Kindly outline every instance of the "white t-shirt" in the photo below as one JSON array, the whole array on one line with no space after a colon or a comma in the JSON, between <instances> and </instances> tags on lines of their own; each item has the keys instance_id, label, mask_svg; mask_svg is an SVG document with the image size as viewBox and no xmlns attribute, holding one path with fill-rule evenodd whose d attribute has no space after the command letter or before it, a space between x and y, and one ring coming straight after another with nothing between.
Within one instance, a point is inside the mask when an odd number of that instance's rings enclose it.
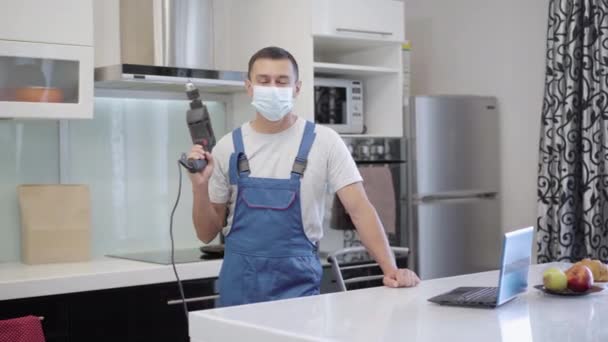
<instances>
[{"instance_id":1,"label":"white t-shirt","mask_svg":"<svg viewBox=\"0 0 608 342\"><path fill-rule=\"evenodd\" d=\"M304 230L307 236L313 243L319 241L323 235L323 230L322 226L325 208L325 201L328 191L334 192L350 184L363 181L360 174L344 142L334 130L316 124L316 136L308 157L308 163L301 182L301 195L302 215ZM254 131L249 123L245 123L242 127L242 132L245 152L249 161L250 177L285 179L290 178L292 167L302 139L306 121L298 117L295 123L289 128L277 134L264 134ZM229 214L227 226L224 230L224 234L228 234L232 225L236 196L236 186L231 186L229 180L229 159L234 150L232 138L232 132L219 140L212 153L217 163L209 183L209 194L211 202L220 204L229 203Z\"/></svg>"}]
</instances>

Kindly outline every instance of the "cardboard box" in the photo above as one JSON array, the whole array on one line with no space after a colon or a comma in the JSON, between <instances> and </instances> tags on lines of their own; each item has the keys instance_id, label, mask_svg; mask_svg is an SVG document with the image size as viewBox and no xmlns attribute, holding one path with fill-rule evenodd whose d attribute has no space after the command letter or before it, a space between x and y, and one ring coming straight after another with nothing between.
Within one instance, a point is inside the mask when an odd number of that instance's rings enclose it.
<instances>
[{"instance_id":1,"label":"cardboard box","mask_svg":"<svg viewBox=\"0 0 608 342\"><path fill-rule=\"evenodd\" d=\"M88 186L84 185L21 185L17 188L21 217L21 228L22 232L21 241L22 261L27 264L33 264L86 261L90 260L91 248L91 235L90 228L91 222L90 195Z\"/></svg>"}]
</instances>

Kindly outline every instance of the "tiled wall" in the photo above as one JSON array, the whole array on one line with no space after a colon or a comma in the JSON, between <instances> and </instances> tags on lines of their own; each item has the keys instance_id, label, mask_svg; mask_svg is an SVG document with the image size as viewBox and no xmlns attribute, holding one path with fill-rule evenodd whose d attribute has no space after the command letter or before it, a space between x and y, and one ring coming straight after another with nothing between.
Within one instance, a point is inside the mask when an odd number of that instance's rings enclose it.
<instances>
[{"instance_id":1,"label":"tiled wall","mask_svg":"<svg viewBox=\"0 0 608 342\"><path fill-rule=\"evenodd\" d=\"M177 160L181 152L187 151L191 144L185 121L186 101L97 98L95 104L95 117L91 120L73 120L68 122L67 165L61 165L67 176L67 183L88 184L91 192L92 218L92 248L95 256L111 253L166 248L169 244L169 215L177 193L178 179ZM59 130L57 121L42 121L9 120L0 122L0 262L20 260L20 237L19 214L16 195L16 185L27 183L59 183ZM192 199L189 179L184 171L182 197L174 221L176 247L191 247L199 245L191 223L191 209ZM207 103L212 117L214 129L218 137L226 133L225 107L220 103Z\"/></svg>"}]
</instances>

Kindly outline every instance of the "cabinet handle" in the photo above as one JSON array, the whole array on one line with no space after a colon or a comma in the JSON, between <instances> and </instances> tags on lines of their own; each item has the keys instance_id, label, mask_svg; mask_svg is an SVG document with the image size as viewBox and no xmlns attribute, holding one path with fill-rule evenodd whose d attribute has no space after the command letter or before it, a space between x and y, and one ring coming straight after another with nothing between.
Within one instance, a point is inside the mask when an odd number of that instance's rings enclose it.
<instances>
[{"instance_id":1,"label":"cabinet handle","mask_svg":"<svg viewBox=\"0 0 608 342\"><path fill-rule=\"evenodd\" d=\"M185 300L186 303L195 302L205 301L214 300L219 298L219 293L215 295L206 296L200 297L186 298ZM172 300L168 300L166 305L176 305L181 304L185 301L184 300L180 299L176 299Z\"/></svg>"},{"instance_id":2,"label":"cabinet handle","mask_svg":"<svg viewBox=\"0 0 608 342\"><path fill-rule=\"evenodd\" d=\"M359 33L373 34L385 36L390 36L394 34L391 32L380 31L362 30L353 29L341 28L336 28L336 31L340 32Z\"/></svg>"}]
</instances>

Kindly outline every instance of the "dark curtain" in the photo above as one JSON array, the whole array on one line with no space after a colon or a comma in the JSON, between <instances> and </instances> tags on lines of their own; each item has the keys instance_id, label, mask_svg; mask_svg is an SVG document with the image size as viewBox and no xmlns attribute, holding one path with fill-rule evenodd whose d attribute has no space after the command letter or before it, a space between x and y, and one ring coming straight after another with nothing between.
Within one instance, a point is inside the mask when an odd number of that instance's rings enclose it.
<instances>
[{"instance_id":1,"label":"dark curtain","mask_svg":"<svg viewBox=\"0 0 608 342\"><path fill-rule=\"evenodd\" d=\"M541 127L538 191L537 249L539 263L554 261L576 261L586 257L596 258L608 263L608 76L608 0L552 0L549 5L546 60L546 77Z\"/></svg>"}]
</instances>

